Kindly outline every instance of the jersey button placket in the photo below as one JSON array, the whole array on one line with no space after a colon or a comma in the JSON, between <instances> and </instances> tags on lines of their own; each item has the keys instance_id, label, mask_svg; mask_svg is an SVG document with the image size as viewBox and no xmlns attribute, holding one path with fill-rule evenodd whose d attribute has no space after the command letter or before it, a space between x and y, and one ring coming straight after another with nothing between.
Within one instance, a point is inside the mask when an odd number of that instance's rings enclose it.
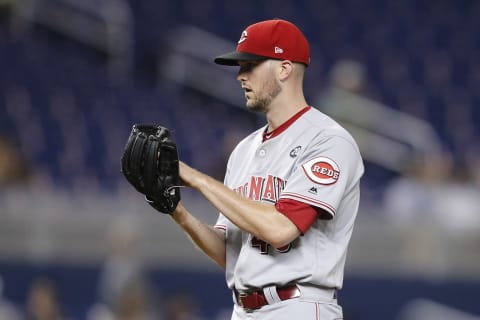
<instances>
[{"instance_id":1,"label":"jersey button placket","mask_svg":"<svg viewBox=\"0 0 480 320\"><path fill-rule=\"evenodd\" d=\"M266 148L262 146L262 147L257 150L257 157L264 158L266 156L267 152Z\"/></svg>"}]
</instances>

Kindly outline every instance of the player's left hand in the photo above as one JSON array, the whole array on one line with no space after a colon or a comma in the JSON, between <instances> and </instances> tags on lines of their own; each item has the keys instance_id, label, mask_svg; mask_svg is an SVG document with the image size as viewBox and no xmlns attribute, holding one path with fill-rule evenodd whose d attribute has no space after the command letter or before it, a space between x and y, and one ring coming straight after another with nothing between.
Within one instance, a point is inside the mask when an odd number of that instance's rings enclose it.
<instances>
[{"instance_id":1,"label":"player's left hand","mask_svg":"<svg viewBox=\"0 0 480 320\"><path fill-rule=\"evenodd\" d=\"M132 186L139 192L145 195L145 198L151 206L162 213L171 214L175 209L180 199L179 180L179 166L178 153L176 143L171 139L170 129L156 125L144 125L136 124L133 127L125 147L121 160L121 171Z\"/></svg>"}]
</instances>

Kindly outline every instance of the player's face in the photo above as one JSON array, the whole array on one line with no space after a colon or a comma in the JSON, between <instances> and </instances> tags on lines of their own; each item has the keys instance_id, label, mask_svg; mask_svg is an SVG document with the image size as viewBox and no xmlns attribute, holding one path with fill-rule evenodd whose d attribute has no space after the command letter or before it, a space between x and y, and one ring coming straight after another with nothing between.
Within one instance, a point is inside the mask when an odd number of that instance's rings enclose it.
<instances>
[{"instance_id":1,"label":"player's face","mask_svg":"<svg viewBox=\"0 0 480 320\"><path fill-rule=\"evenodd\" d=\"M275 75L271 60L264 60L260 61L239 61L240 68L237 78L240 82L245 93L246 105L249 110L264 112L268 111L268 107L281 91L281 87Z\"/></svg>"}]
</instances>

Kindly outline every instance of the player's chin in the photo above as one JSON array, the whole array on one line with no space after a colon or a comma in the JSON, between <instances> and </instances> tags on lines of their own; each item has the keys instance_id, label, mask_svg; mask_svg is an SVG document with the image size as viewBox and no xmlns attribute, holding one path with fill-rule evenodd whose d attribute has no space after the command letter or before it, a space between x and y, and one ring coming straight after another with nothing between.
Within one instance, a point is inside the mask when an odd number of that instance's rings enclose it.
<instances>
[{"instance_id":1,"label":"player's chin","mask_svg":"<svg viewBox=\"0 0 480 320\"><path fill-rule=\"evenodd\" d=\"M257 112L264 112L264 108L261 105L253 103L248 103L248 100L246 106L248 107L246 108L250 111Z\"/></svg>"},{"instance_id":2,"label":"player's chin","mask_svg":"<svg viewBox=\"0 0 480 320\"><path fill-rule=\"evenodd\" d=\"M256 110L257 106L255 102L252 100L247 98L246 101L246 105L247 109L252 110L252 111Z\"/></svg>"}]
</instances>

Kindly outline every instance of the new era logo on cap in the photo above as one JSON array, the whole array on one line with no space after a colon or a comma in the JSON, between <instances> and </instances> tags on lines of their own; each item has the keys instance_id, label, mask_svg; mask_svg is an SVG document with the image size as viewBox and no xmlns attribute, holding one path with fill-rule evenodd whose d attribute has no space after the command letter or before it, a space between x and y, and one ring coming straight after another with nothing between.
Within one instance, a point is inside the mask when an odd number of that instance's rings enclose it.
<instances>
[{"instance_id":1,"label":"new era logo on cap","mask_svg":"<svg viewBox=\"0 0 480 320\"><path fill-rule=\"evenodd\" d=\"M229 65L238 65L238 61L243 60L259 60L271 58L274 59L289 60L293 62L299 62L308 66L310 62L310 53L308 41L300 30L292 23L288 21L280 19L276 19L258 22L247 27L242 33L237 46L236 51L219 56L215 60L216 64Z\"/></svg>"}]
</instances>

